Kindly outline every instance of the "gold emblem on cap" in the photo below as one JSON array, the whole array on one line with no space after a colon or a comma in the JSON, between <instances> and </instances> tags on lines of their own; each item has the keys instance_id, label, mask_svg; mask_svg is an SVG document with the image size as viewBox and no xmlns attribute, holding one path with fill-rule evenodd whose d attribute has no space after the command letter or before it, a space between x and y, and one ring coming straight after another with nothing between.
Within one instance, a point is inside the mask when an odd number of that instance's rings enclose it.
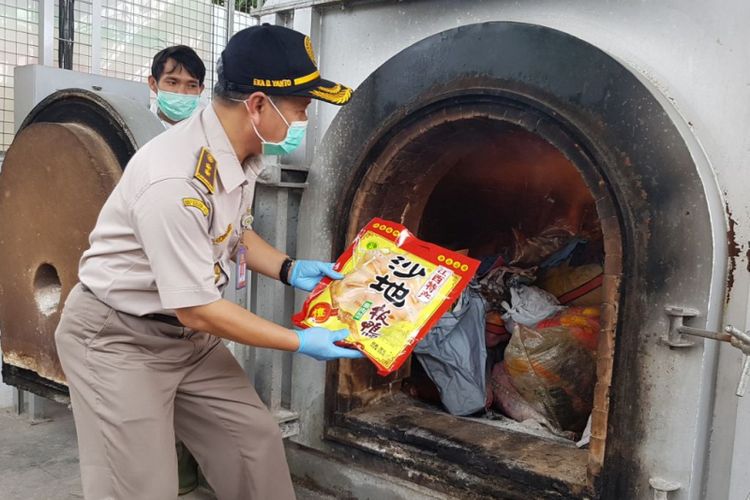
<instances>
[{"instance_id":1,"label":"gold emblem on cap","mask_svg":"<svg viewBox=\"0 0 750 500\"><path fill-rule=\"evenodd\" d=\"M319 87L311 91L310 94L331 103L338 104L343 104L349 101L352 94L352 90L337 83L334 87Z\"/></svg>"},{"instance_id":2,"label":"gold emblem on cap","mask_svg":"<svg viewBox=\"0 0 750 500\"><path fill-rule=\"evenodd\" d=\"M317 64L313 49L312 43L310 38L309 36L305 36L304 43L305 48L308 55L311 60L317 68Z\"/></svg>"}]
</instances>

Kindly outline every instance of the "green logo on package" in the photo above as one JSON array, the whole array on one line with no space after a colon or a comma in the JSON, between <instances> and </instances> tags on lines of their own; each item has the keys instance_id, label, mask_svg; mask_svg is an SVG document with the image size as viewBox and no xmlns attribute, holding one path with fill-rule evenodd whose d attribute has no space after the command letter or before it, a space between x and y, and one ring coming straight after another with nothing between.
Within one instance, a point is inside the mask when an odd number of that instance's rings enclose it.
<instances>
[{"instance_id":1,"label":"green logo on package","mask_svg":"<svg viewBox=\"0 0 750 500\"><path fill-rule=\"evenodd\" d=\"M368 242L366 246L366 247L368 250L372 250L378 248L378 244L375 242Z\"/></svg>"},{"instance_id":2,"label":"green logo on package","mask_svg":"<svg viewBox=\"0 0 750 500\"><path fill-rule=\"evenodd\" d=\"M370 308L372 306L372 302L370 301L366 301L359 309L354 316L354 321L359 321L365 314Z\"/></svg>"}]
</instances>

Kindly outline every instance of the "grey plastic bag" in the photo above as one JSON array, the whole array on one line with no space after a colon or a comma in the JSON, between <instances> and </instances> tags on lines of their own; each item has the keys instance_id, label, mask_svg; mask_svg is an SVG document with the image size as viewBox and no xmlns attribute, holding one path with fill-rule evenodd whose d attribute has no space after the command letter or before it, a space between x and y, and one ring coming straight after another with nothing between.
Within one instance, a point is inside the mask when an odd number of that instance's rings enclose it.
<instances>
[{"instance_id":1,"label":"grey plastic bag","mask_svg":"<svg viewBox=\"0 0 750 500\"><path fill-rule=\"evenodd\" d=\"M413 351L428 375L440 392L442 403L451 414L465 416L484 409L486 398L486 352L484 331L485 327L485 304L480 294L470 285L462 295L453 311L446 313Z\"/></svg>"}]
</instances>

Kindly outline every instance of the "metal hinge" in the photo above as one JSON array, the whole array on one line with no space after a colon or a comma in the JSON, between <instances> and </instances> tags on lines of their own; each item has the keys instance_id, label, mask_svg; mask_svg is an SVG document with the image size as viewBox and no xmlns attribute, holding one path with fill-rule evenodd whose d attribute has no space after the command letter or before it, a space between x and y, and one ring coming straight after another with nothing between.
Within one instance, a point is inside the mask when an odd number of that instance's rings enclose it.
<instances>
[{"instance_id":1,"label":"metal hinge","mask_svg":"<svg viewBox=\"0 0 750 500\"><path fill-rule=\"evenodd\" d=\"M675 482L666 480L658 477L648 479L651 487L654 491L654 500L668 500L668 493L676 491L680 489L681 487L680 483Z\"/></svg>"},{"instance_id":2,"label":"metal hinge","mask_svg":"<svg viewBox=\"0 0 750 500\"><path fill-rule=\"evenodd\" d=\"M307 186L307 178L309 171L309 167L286 164L271 163L265 165L265 168L258 177L258 184L269 187L304 190Z\"/></svg>"},{"instance_id":3,"label":"metal hinge","mask_svg":"<svg viewBox=\"0 0 750 500\"><path fill-rule=\"evenodd\" d=\"M729 343L743 353L743 363L739 383L735 394L740 397L744 396L750 374L750 335L737 329L730 325L726 326L723 332L714 332L683 325L686 318L698 317L699 311L688 307L672 306L666 306L665 311L669 319L669 332L661 338L660 342L672 348L692 347L696 343L688 339L685 335L696 336Z\"/></svg>"},{"instance_id":4,"label":"metal hinge","mask_svg":"<svg viewBox=\"0 0 750 500\"><path fill-rule=\"evenodd\" d=\"M300 429L299 415L295 412L281 408L274 410L273 414L279 426L280 426L283 438L293 437L299 435Z\"/></svg>"}]
</instances>

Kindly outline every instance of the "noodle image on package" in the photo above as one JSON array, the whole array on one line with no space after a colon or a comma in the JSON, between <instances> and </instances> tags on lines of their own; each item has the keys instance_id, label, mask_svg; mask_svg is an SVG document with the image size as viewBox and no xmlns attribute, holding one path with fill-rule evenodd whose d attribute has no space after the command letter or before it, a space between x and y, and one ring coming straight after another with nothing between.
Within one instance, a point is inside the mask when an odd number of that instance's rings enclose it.
<instances>
[{"instance_id":1,"label":"noodle image on package","mask_svg":"<svg viewBox=\"0 0 750 500\"><path fill-rule=\"evenodd\" d=\"M345 275L341 280L324 279L308 297L301 311L294 316L294 323L301 327L322 327L332 330L347 328L351 333L341 344L359 349L375 364L380 375L386 375L398 369L408 357L416 344L456 301L478 269L479 262L463 255L420 240L400 224L374 218L362 229L343 255L337 261L334 269Z\"/></svg>"}]
</instances>

